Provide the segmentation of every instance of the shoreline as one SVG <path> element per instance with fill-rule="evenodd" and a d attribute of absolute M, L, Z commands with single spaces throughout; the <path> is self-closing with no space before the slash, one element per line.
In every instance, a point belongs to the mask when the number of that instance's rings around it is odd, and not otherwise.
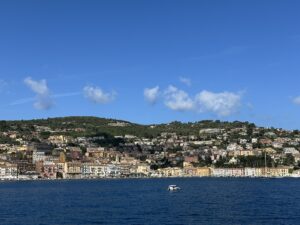
<path fill-rule="evenodd" d="M 52 179 L 4 179 L 0 179 L 0 183 L 13 182 L 33 182 L 31 181 L 38 182 L 61 181 L 103 181 L 124 180 L 151 180 L 170 179 L 226 179 L 230 180 L 235 179 L 256 179 L 254 180 L 260 179 L 264 180 L 264 179 L 268 180 L 279 179 L 299 179 L 300 177 L 294 177 L 290 176 L 282 177 L 223 177 L 219 176 L 219 177 L 215 176 L 197 177 L 184 177 L 181 176 L 177 177 L 137 177 L 115 178 L 111 177 L 103 178 L 80 178 Z"/>

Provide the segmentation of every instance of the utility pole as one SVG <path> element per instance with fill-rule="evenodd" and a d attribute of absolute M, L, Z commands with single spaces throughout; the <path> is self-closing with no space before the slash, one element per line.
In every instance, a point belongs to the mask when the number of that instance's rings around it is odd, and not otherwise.
<path fill-rule="evenodd" d="M 266 151 L 264 151 L 264 155 L 265 167 L 265 178 L 267 175 L 267 164 L 266 155 Z"/>

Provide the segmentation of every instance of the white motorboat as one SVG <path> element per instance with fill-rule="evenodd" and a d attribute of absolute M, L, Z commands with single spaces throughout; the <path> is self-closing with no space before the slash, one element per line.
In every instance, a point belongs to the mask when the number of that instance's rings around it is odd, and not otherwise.
<path fill-rule="evenodd" d="M 178 191 L 182 189 L 176 185 L 169 185 L 168 190 L 169 191 Z"/>

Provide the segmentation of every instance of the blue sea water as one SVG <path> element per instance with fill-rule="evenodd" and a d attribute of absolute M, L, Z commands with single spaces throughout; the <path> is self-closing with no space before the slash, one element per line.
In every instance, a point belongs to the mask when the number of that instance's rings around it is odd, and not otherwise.
<path fill-rule="evenodd" d="M 0 182 L 0 224 L 14 224 L 18 225 L 29 224 L 51 225 L 102 224 L 168 224 L 172 225 L 179 224 L 300 224 L 300 179 L 248 179 L 212 178 L 192 179 L 148 179 L 102 180 L 49 181 Z M 171 184 L 176 184 L 181 187 L 182 191 L 171 193 L 166 188 Z"/>

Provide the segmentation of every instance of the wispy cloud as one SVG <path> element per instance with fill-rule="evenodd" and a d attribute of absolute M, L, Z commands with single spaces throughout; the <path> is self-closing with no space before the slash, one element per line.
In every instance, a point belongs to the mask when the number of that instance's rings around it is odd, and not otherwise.
<path fill-rule="evenodd" d="M 87 85 L 83 88 L 84 96 L 91 101 L 97 104 L 105 104 L 110 102 L 114 100 L 116 96 L 116 92 L 112 91 L 113 92 L 104 92 L 101 88 Z"/>
<path fill-rule="evenodd" d="M 246 107 L 250 110 L 253 110 L 254 109 L 254 105 L 250 102 L 246 103 Z"/>
<path fill-rule="evenodd" d="M 14 101 L 9 104 L 11 106 L 13 106 L 25 104 L 33 102 L 37 99 L 35 98 L 22 98 L 24 99 L 19 99 Z"/>
<path fill-rule="evenodd" d="M 146 100 L 147 101 L 151 104 L 155 104 L 160 94 L 160 90 L 159 86 L 155 86 L 157 87 L 149 88 L 145 88 L 144 91 L 144 96 Z"/>
<path fill-rule="evenodd" d="M 297 105 L 300 105 L 300 96 L 293 98 L 293 103 Z"/>
<path fill-rule="evenodd" d="M 1 79 L 0 80 L 0 94 L 3 90 L 4 92 L 4 90 L 8 85 L 8 84 L 5 80 Z"/>
<path fill-rule="evenodd" d="M 82 94 L 82 92 L 70 92 L 68 93 L 64 93 L 52 95 L 50 95 L 51 100 L 52 99 L 57 99 L 67 97 L 77 96 Z M 24 99 L 19 99 L 14 101 L 9 104 L 11 106 L 13 106 L 25 104 L 33 102 L 37 101 L 36 100 L 36 98 L 22 98 Z"/>
<path fill-rule="evenodd" d="M 51 100 L 50 96 L 37 95 L 36 100 L 33 105 L 34 105 L 35 108 L 39 110 L 48 110 L 53 107 L 54 103 L 52 99 Z"/>
<path fill-rule="evenodd" d="M 179 77 L 180 82 L 188 86 L 191 86 L 192 82 L 190 81 L 192 80 L 186 77 Z"/>
<path fill-rule="evenodd" d="M 66 93 L 62 93 L 53 95 L 50 96 L 53 98 L 59 98 L 68 97 L 77 96 L 82 94 L 82 92 L 70 92 Z"/>
<path fill-rule="evenodd" d="M 28 77 L 24 79 L 24 81 L 25 85 L 29 88 L 36 94 L 34 104 L 33 104 L 36 109 L 41 110 L 47 110 L 51 108 L 54 104 L 54 103 L 50 95 L 50 91 L 47 84 L 47 81 L 44 79 L 37 81 L 38 80 L 34 80 L 30 77 Z"/>

